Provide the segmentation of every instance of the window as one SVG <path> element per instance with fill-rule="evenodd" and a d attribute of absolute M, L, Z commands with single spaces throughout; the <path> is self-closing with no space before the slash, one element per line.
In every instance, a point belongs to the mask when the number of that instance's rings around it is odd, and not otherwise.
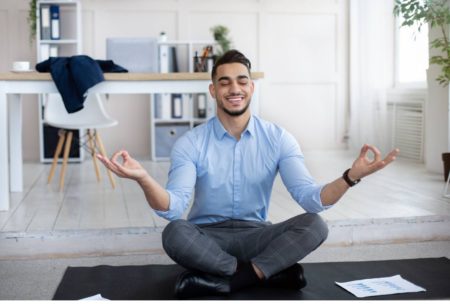
<path fill-rule="evenodd" d="M 419 32 L 416 27 L 400 27 L 402 20 L 401 16 L 397 20 L 396 43 L 396 84 L 399 86 L 426 86 L 426 71 L 428 68 L 428 29 L 427 25 L 423 25 Z"/>

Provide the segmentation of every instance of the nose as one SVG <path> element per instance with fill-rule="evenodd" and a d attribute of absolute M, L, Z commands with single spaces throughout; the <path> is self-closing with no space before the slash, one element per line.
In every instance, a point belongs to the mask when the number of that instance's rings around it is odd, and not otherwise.
<path fill-rule="evenodd" d="M 239 84 L 235 81 L 233 81 L 230 86 L 230 93 L 233 94 L 239 94 L 241 91 Z"/>

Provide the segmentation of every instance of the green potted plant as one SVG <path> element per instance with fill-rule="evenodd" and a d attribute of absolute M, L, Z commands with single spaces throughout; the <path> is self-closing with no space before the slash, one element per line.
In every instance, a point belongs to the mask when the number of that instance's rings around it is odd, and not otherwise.
<path fill-rule="evenodd" d="M 403 18 L 401 26 L 416 27 L 417 31 L 421 30 L 422 26 L 429 26 L 431 29 L 436 28 L 439 34 L 434 40 L 430 41 L 430 48 L 437 51 L 436 55 L 430 56 L 429 63 L 440 67 L 440 73 L 435 80 L 443 87 L 448 87 L 450 80 L 450 43 L 449 39 L 450 13 L 449 4 L 447 0 L 395 0 L 394 10 L 394 14 Z M 450 153 L 442 153 L 442 159 L 444 163 L 444 177 L 446 181 L 450 170 Z"/>
<path fill-rule="evenodd" d="M 36 35 L 36 24 L 37 20 L 36 11 L 37 0 L 30 0 L 29 3 L 29 8 L 27 20 L 28 22 L 30 32 L 29 33 L 30 37 L 29 35 L 30 42 L 31 44 L 34 40 Z"/>
<path fill-rule="evenodd" d="M 215 26 L 210 29 L 213 34 L 214 40 L 219 44 L 220 50 L 216 51 L 217 59 L 227 51 L 231 49 L 232 45 L 232 41 L 231 40 L 228 36 L 229 32 L 228 28 L 222 25 L 219 25 Z"/>
<path fill-rule="evenodd" d="M 450 45 L 448 35 L 448 28 L 450 24 L 450 11 L 447 0 L 395 0 L 394 13 L 397 16 L 401 16 L 403 19 L 401 26 L 415 26 L 419 32 L 423 25 L 433 28 L 437 27 L 441 33 L 441 37 L 439 37 L 430 42 L 430 47 L 441 51 L 441 55 L 430 56 L 430 64 L 435 64 L 441 66 L 441 73 L 436 80 L 443 86 L 448 86 L 450 79 Z"/>

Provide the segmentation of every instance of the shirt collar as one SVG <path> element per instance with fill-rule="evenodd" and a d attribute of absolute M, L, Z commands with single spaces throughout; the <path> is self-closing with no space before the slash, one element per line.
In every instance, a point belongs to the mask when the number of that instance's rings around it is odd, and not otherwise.
<path fill-rule="evenodd" d="M 248 133 L 253 136 L 254 136 L 255 132 L 255 120 L 253 116 L 254 115 L 252 115 L 249 120 L 246 130 L 244 130 L 244 133 Z"/>
<path fill-rule="evenodd" d="M 225 129 L 220 121 L 217 116 L 214 119 L 213 123 L 213 127 L 215 135 L 217 139 L 222 139 L 225 134 L 227 134 L 227 130 Z M 248 123 L 246 128 L 242 134 L 244 134 L 243 135 L 247 133 L 250 135 L 254 135 L 255 133 L 255 125 L 254 118 L 255 117 L 251 116 Z"/>

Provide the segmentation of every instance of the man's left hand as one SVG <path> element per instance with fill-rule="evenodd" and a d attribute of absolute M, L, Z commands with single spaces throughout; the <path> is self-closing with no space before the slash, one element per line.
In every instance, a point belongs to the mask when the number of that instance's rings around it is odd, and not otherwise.
<path fill-rule="evenodd" d="M 354 162 L 348 175 L 351 180 L 355 180 L 360 179 L 377 171 L 383 168 L 389 164 L 394 161 L 399 152 L 397 148 L 393 150 L 383 159 L 381 157 L 381 153 L 376 147 L 371 145 L 365 144 L 361 149 L 360 155 L 358 157 Z M 373 152 L 374 156 L 373 160 L 369 159 L 368 156 L 369 151 Z"/>

